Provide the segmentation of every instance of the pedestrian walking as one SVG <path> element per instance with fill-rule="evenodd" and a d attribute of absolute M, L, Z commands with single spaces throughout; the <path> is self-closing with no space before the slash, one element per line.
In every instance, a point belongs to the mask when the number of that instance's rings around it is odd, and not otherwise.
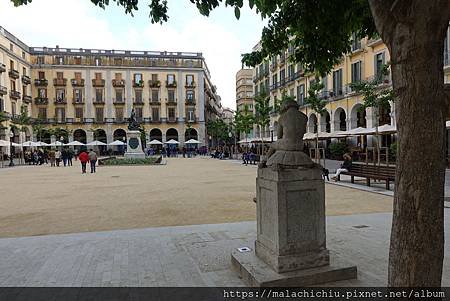
<path fill-rule="evenodd" d="M 55 159 L 57 168 L 58 167 L 60 166 L 61 159 L 62 153 L 61 155 L 61 151 L 57 150 L 55 153 Z"/>
<path fill-rule="evenodd" d="M 97 154 L 91 149 L 90 150 L 89 155 L 89 159 L 91 166 L 91 173 L 95 173 L 96 171 Z"/>
<path fill-rule="evenodd" d="M 86 165 L 89 160 L 89 156 L 88 153 L 83 150 L 79 155 L 79 159 L 82 167 L 82 174 L 85 174 L 86 172 Z"/>
<path fill-rule="evenodd" d="M 73 151 L 70 149 L 68 149 L 67 152 L 67 162 L 68 166 L 73 166 L 72 160 L 74 155 Z"/>
<path fill-rule="evenodd" d="M 56 155 L 54 150 L 50 150 L 48 154 L 49 159 L 51 164 L 51 167 L 55 167 Z"/>

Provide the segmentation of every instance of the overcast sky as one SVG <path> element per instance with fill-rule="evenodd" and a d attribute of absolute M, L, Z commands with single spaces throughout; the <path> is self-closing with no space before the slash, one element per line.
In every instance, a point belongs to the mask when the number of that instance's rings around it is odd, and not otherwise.
<path fill-rule="evenodd" d="M 250 51 L 259 40 L 264 23 L 258 15 L 247 7 L 241 11 L 240 20 L 235 20 L 233 8 L 223 6 L 213 11 L 208 18 L 200 15 L 193 4 L 188 0 L 169 0 L 169 22 L 160 25 L 149 22 L 147 5 L 151 0 L 141 0 L 139 12 L 133 17 L 124 14 L 122 9 L 113 3 L 104 10 L 95 6 L 88 0 L 35 0 L 27 6 L 15 8 L 9 0 L 0 0 L 0 24 L 28 45 L 37 47 L 44 46 L 52 47 L 57 46 L 71 48 L 92 48 L 165 51 L 181 51 L 202 52 L 210 70 L 213 81 L 217 87 L 224 106 L 235 108 L 235 74 L 241 68 L 240 55 Z"/>

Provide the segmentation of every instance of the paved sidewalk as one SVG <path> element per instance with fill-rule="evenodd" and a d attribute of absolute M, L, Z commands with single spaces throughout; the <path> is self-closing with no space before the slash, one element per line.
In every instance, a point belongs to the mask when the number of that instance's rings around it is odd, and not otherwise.
<path fill-rule="evenodd" d="M 243 286 L 242 282 L 230 268 L 230 253 L 233 248 L 244 246 L 252 247 L 255 236 L 255 222 L 241 222 L 237 223 L 141 229 L 41 236 L 37 237 L 8 238 L 0 239 L 0 286 L 143 286 Z M 349 263 L 356 264 L 358 269 L 358 279 L 328 284 L 332 286 L 381 286 L 386 284 L 391 215 L 387 213 L 327 217 L 327 243 L 333 257 L 338 256 Z M 443 286 L 450 286 L 450 223 L 446 222 L 446 255 L 443 274 Z M 450 209 L 445 209 L 446 220 L 450 220 Z"/>

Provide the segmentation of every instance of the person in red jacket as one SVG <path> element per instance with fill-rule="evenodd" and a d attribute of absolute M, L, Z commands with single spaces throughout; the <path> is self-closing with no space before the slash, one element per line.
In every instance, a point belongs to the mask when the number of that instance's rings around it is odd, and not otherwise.
<path fill-rule="evenodd" d="M 87 152 L 84 149 L 79 155 L 79 157 L 78 157 L 81 163 L 82 169 L 82 174 L 85 174 L 86 172 L 86 165 L 89 160 L 89 156 Z"/>

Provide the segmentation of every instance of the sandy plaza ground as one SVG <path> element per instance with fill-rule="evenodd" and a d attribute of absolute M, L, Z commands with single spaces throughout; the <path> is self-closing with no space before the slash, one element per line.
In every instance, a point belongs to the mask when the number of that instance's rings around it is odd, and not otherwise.
<path fill-rule="evenodd" d="M 126 229 L 167 226 L 223 223 L 255 220 L 255 204 L 252 200 L 255 195 L 256 166 L 243 166 L 239 161 L 218 160 L 207 158 L 168 158 L 167 165 L 155 166 L 128 166 L 98 167 L 96 174 L 81 174 L 79 162 L 74 161 L 74 167 L 24 166 L 0 169 L 1 194 L 0 199 L 0 237 L 11 237 Z M 364 213 L 387 212 L 392 211 L 392 197 L 334 185 L 326 184 L 326 215 L 344 215 Z"/>

